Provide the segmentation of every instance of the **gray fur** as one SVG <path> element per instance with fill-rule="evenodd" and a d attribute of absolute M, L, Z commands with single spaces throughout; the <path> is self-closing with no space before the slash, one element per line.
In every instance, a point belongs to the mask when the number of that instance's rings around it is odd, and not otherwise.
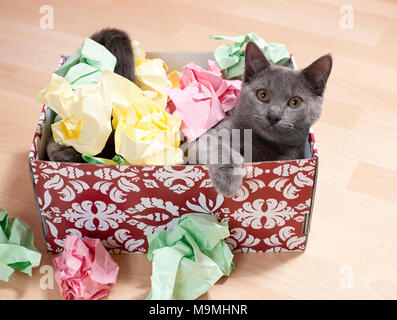
<path fill-rule="evenodd" d="M 81 154 L 74 149 L 73 147 L 69 146 L 64 146 L 60 144 L 57 144 L 54 140 L 52 134 L 51 134 L 47 143 L 47 149 L 46 147 L 47 155 L 50 161 L 67 162 L 71 162 L 76 163 L 83 162 L 83 160 Z"/>
<path fill-rule="evenodd" d="M 119 74 L 133 82 L 135 82 L 135 67 L 133 51 L 131 44 L 131 40 L 128 34 L 122 30 L 111 28 L 105 28 L 91 36 L 91 39 L 99 43 L 109 50 L 112 54 L 116 57 L 117 61 L 114 71 L 115 73 Z"/>
<path fill-rule="evenodd" d="M 189 151 L 202 156 L 211 152 L 220 153 L 232 146 L 219 144 L 217 151 L 208 144 L 199 145 L 200 139 L 207 139 L 209 135 L 213 139 L 217 139 L 218 131 L 223 128 L 228 130 L 237 129 L 252 129 L 252 146 L 244 146 L 242 136 L 239 150 L 234 150 L 239 154 L 232 157 L 230 163 L 224 164 L 214 163 L 209 160 L 203 163 L 208 165 L 210 177 L 213 185 L 219 192 L 226 196 L 232 196 L 241 188 L 242 180 L 243 150 L 252 150 L 252 162 L 299 159 L 304 158 L 304 148 L 309 129 L 320 117 L 325 86 L 332 67 L 332 59 L 330 55 L 325 55 L 314 62 L 308 67 L 302 70 L 294 70 L 283 66 L 279 66 L 269 63 L 258 47 L 253 42 L 249 42 L 246 47 L 245 72 L 239 102 L 233 115 L 228 117 L 189 146 Z M 257 90 L 266 89 L 270 95 L 270 100 L 266 103 L 257 98 Z M 302 98 L 302 104 L 296 109 L 289 107 L 287 103 L 294 96 Z"/>

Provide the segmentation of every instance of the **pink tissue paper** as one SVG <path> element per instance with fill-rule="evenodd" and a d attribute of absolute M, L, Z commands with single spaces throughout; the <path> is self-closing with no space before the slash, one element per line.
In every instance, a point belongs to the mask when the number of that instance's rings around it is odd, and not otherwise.
<path fill-rule="evenodd" d="M 56 268 L 55 278 L 60 288 L 63 299 L 68 300 L 72 299 L 79 300 L 96 300 L 105 296 L 109 293 L 110 288 L 110 284 L 114 285 L 116 283 L 119 267 L 113 260 L 101 243 L 99 239 L 85 238 L 80 238 L 76 236 L 69 236 L 64 241 L 64 252 L 53 260 Z"/>
<path fill-rule="evenodd" d="M 223 80 L 221 70 L 214 61 L 209 60 L 207 71 L 201 67 L 192 63 L 188 64 L 182 68 L 179 83 L 181 88 L 173 88 L 168 91 L 169 98 L 166 110 L 170 113 L 178 115 L 182 120 L 182 124 L 181 128 L 188 141 L 192 142 L 214 126 L 226 116 L 226 112 L 232 109 L 237 105 L 241 86 L 241 80 Z"/>

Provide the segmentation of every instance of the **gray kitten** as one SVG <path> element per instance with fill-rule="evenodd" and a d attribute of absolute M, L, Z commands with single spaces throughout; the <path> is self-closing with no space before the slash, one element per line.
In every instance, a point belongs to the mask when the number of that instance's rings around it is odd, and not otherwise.
<path fill-rule="evenodd" d="M 133 52 L 129 35 L 125 32 L 121 30 L 112 28 L 105 28 L 91 36 L 91 39 L 97 42 L 105 47 L 116 57 L 117 61 L 114 72 L 134 82 L 135 82 L 135 66 Z M 80 153 L 70 146 L 64 146 L 55 142 L 51 132 L 47 146 L 47 156 L 50 161 L 69 162 L 83 162 L 83 160 Z M 114 130 L 109 138 L 102 152 L 96 156 L 110 159 L 115 155 L 114 136 Z"/>
<path fill-rule="evenodd" d="M 199 159 L 199 163 L 208 165 L 210 177 L 213 185 L 219 192 L 226 196 L 232 196 L 240 189 L 242 182 L 242 176 L 241 169 L 244 162 L 244 155 L 251 154 L 252 162 L 299 159 L 304 158 L 305 143 L 308 135 L 309 129 L 320 116 L 326 83 L 332 68 L 332 55 L 324 55 L 302 70 L 297 70 L 269 63 L 261 51 L 254 42 L 249 42 L 246 47 L 245 56 L 245 72 L 239 102 L 233 115 L 226 118 L 215 127 L 202 136 L 188 147 L 189 159 Z M 238 129 L 240 133 L 247 129 L 252 129 L 252 143 L 244 144 L 244 140 L 241 134 L 239 144 L 231 145 L 220 138 L 219 132 L 228 132 L 231 141 L 232 129 Z M 220 161 L 221 157 L 225 157 L 226 161 Z"/>

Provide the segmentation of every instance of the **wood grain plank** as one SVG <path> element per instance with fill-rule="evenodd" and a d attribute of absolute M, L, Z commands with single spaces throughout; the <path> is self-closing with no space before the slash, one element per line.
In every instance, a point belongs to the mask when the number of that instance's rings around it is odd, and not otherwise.
<path fill-rule="evenodd" d="M 304 0 L 300 1 L 248 0 L 189 1 L 178 0 L 117 1 L 113 0 L 51 1 L 55 15 L 54 30 L 42 30 L 39 25 L 41 0 L 15 0 L 2 2 L 0 8 L 0 149 L 0 206 L 27 222 L 34 229 L 36 246 L 43 254 L 41 266 L 51 266 L 55 255 L 47 254 L 33 196 L 27 164 L 27 156 L 41 108 L 40 104 L 35 101 L 38 91 L 46 85 L 60 54 L 71 54 L 78 48 L 84 38 L 103 27 L 112 26 L 127 30 L 133 39 L 140 40 L 144 50 L 215 50 L 217 46 L 228 42 L 208 39 L 211 34 L 235 35 L 255 32 L 270 42 L 284 43 L 295 56 L 299 67 L 304 67 L 324 53 L 331 52 L 334 58 L 334 66 L 326 92 L 322 118 L 314 127 L 320 155 L 320 170 L 311 229 L 307 251 L 302 254 L 239 254 L 234 257 L 236 266 L 230 277 L 222 279 L 200 299 L 397 299 L 397 243 L 395 237 L 395 226 L 397 222 L 397 143 L 397 66 L 395 62 L 397 54 L 397 3 L 393 1 L 349 0 L 354 10 L 354 30 L 340 29 L 340 7 L 346 4 L 345 0 Z M 106 299 L 144 299 L 150 290 L 151 264 L 144 255 L 122 255 L 113 257 L 120 266 L 119 281 Z M 42 289 L 39 284 L 44 274 L 35 267 L 32 277 L 16 272 L 8 283 L 0 282 L 0 299 L 60 299 L 60 294 L 55 282 L 53 289 Z M 341 281 L 346 266 L 354 272 L 354 284 L 352 288 L 344 288 Z"/>

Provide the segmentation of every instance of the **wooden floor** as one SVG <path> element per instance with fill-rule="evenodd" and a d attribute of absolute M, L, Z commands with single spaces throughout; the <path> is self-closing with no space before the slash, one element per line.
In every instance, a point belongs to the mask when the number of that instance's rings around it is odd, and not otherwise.
<path fill-rule="evenodd" d="M 175 0 L 116 1 L 108 0 L 72 1 L 23 1 L 9 0 L 0 2 L 0 206 L 34 227 L 36 247 L 43 253 L 42 265 L 50 265 L 54 256 L 46 254 L 42 235 L 36 211 L 28 169 L 28 153 L 41 108 L 35 99 L 39 90 L 46 85 L 59 55 L 73 53 L 85 37 L 105 26 L 119 27 L 126 30 L 148 50 L 214 50 L 221 43 L 208 38 L 211 34 L 236 35 L 255 32 L 270 42 L 284 43 L 295 56 L 299 66 L 304 66 L 324 53 L 331 52 L 334 58 L 334 67 L 329 81 L 322 118 L 314 127 L 321 159 L 314 213 L 307 251 L 302 254 L 257 254 L 235 255 L 236 267 L 229 278 L 221 280 L 201 298 L 208 299 L 397 299 L 397 122 L 397 1 L 341 0 L 270 1 L 212 0 L 199 1 Z M 107 299 L 144 299 L 150 289 L 151 266 L 145 255 L 114 256 L 120 267 L 119 280 Z M 8 283 L 0 282 L 0 299 L 60 299 L 57 285 L 52 289 L 41 289 L 42 275 L 37 267 L 31 277 L 15 272 Z M 40 6 L 48 3 L 54 7 L 54 30 L 40 29 Z M 354 29 L 343 29 L 341 9 L 347 2 L 354 9 Z"/>

